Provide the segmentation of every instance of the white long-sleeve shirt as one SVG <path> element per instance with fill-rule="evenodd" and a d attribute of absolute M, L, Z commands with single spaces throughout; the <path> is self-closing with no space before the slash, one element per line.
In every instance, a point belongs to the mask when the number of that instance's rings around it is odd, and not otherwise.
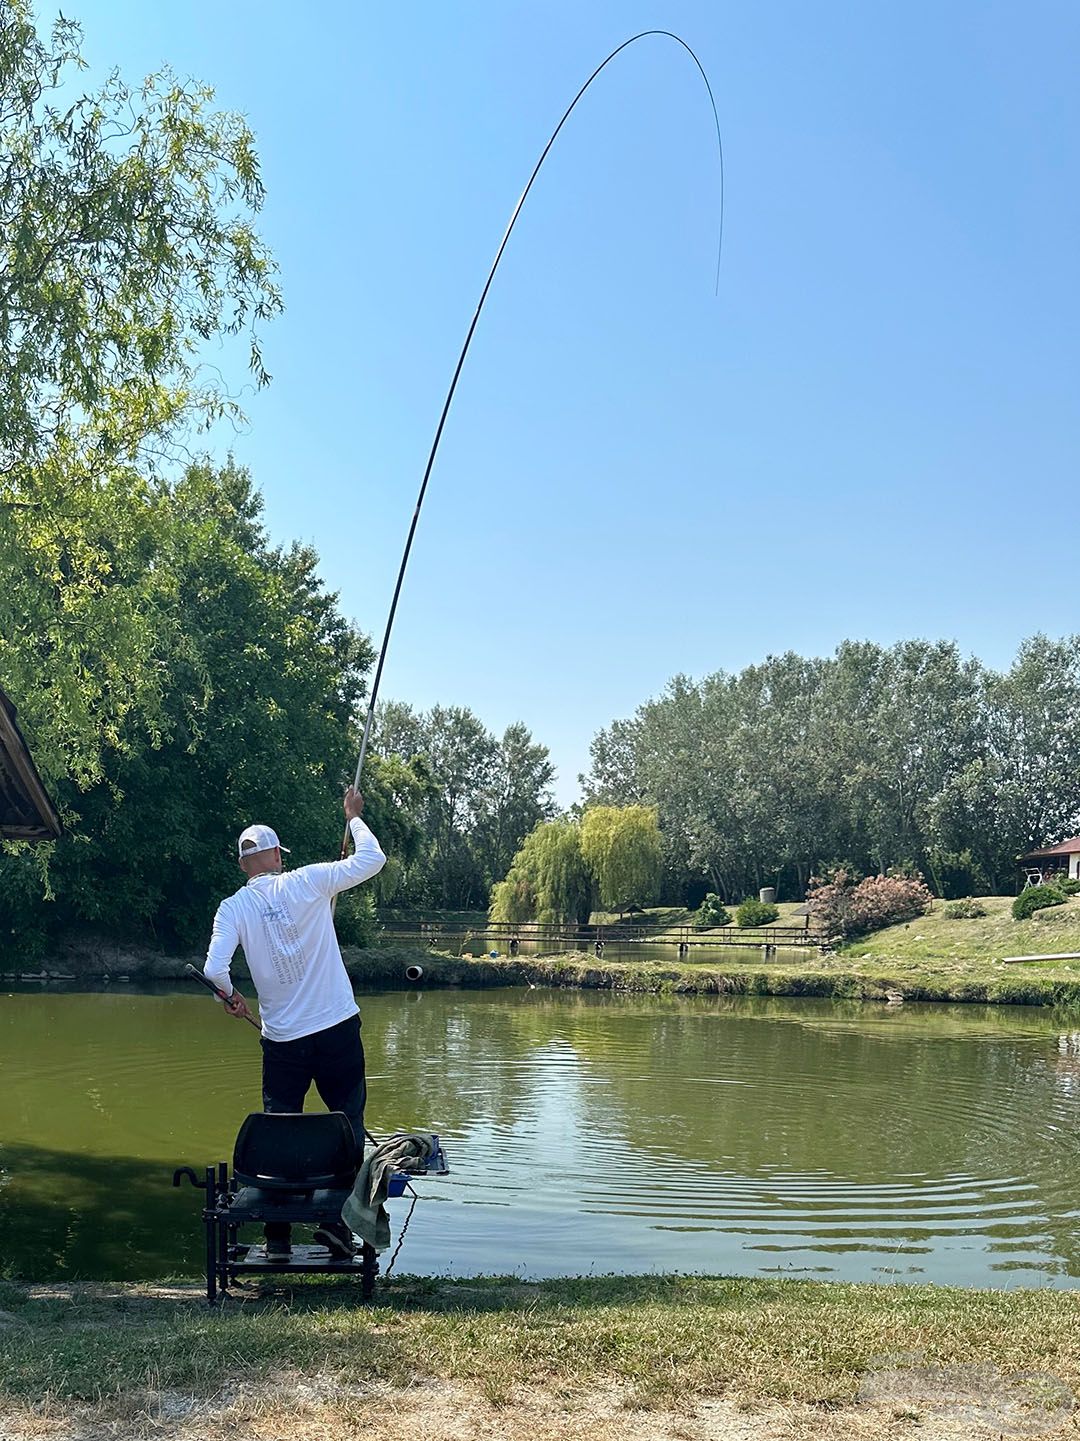
<path fill-rule="evenodd" d="M 330 907 L 331 897 L 378 874 L 386 859 L 374 835 L 360 818 L 349 821 L 355 852 L 344 860 L 309 865 L 290 872 L 258 875 L 218 906 L 203 974 L 228 996 L 233 990 L 229 968 L 237 946 L 242 946 L 258 994 L 263 1036 L 276 1041 L 292 1040 L 326 1029 L 359 1012 L 340 953 Z"/>

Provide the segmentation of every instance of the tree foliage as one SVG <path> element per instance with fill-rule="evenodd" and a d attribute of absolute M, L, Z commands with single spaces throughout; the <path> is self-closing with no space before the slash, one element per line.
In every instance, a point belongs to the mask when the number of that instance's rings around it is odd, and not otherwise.
<path fill-rule="evenodd" d="M 166 523 L 141 543 L 149 565 L 170 577 L 170 622 L 154 637 L 161 701 L 156 727 L 148 731 L 133 713 L 124 717 L 111 744 L 102 749 L 97 777 L 53 777 L 69 834 L 52 852 L 47 875 L 55 901 L 44 909 L 37 859 L 16 849 L 0 860 L 0 915 L 17 935 L 50 935 L 79 924 L 109 934 L 195 944 L 204 939 L 216 900 L 240 882 L 233 851 L 235 835 L 252 820 L 268 820 L 292 847 L 294 864 L 329 857 L 339 845 L 340 792 L 355 743 L 354 717 L 371 657 L 371 645 L 347 624 L 317 576 L 315 556 L 307 547 L 273 548 L 260 524 L 260 499 L 242 469 L 193 465 L 169 493 Z M 407 850 L 411 838 L 396 823 L 395 787 L 405 782 L 382 769 L 375 779 L 370 805 L 384 831 Z"/>
<path fill-rule="evenodd" d="M 661 842 L 655 807 L 637 806 L 614 807 L 594 806 L 585 811 L 580 824 L 582 856 L 595 882 L 601 908 L 614 910 L 632 903 L 644 906 L 653 903 L 660 877 L 662 862 Z"/>
<path fill-rule="evenodd" d="M 770 884 L 801 900 L 811 876 L 842 864 L 863 874 L 905 867 L 922 872 L 943 896 L 1013 888 L 1017 854 L 1080 830 L 1080 649 L 1075 638 L 1035 637 L 1023 643 L 1013 665 L 1002 675 L 961 656 L 954 644 L 911 641 L 884 648 L 865 642 L 845 642 L 831 658 L 772 657 L 735 675 L 720 671 L 699 681 L 677 676 L 662 695 L 600 733 L 593 742 L 591 772 L 582 779 L 590 804 L 656 806 L 664 852 L 663 898 L 695 906 L 708 889 L 730 900 Z"/>
<path fill-rule="evenodd" d="M 132 87 L 115 72 L 97 92 L 69 98 L 74 72 L 81 68 L 79 27 L 61 16 L 47 41 L 37 35 L 26 0 L 0 0 L 0 332 L 0 471 L 22 471 L 52 453 L 76 454 L 89 475 L 138 454 L 150 436 L 159 447 L 164 435 L 195 411 L 205 417 L 225 413 L 233 401 L 198 355 L 199 343 L 219 334 L 247 333 L 251 367 L 260 383 L 265 378 L 256 326 L 281 308 L 271 262 L 248 217 L 262 205 L 263 191 L 251 133 L 241 117 L 208 110 L 214 93 L 207 86 L 180 83 L 167 69 Z"/>
<path fill-rule="evenodd" d="M 611 909 L 635 899 L 639 903 L 651 900 L 661 866 L 661 848 L 654 810 L 646 807 L 596 807 L 585 812 L 580 822 L 567 818 L 541 823 L 529 834 L 514 858 L 505 879 L 493 886 L 490 913 L 492 922 L 514 924 L 531 921 L 546 925 L 587 924 L 597 901 Z"/>
<path fill-rule="evenodd" d="M 493 735 L 468 708 L 435 706 L 425 714 L 397 701 L 379 706 L 374 743 L 379 754 L 422 768 L 430 783 L 411 814 L 425 839 L 398 877 L 394 901 L 415 906 L 466 908 L 486 905 L 494 880 L 505 876 L 524 838 L 552 812 L 550 786 L 555 773 L 546 747 L 535 742 L 522 723 L 510 724 L 501 737 Z"/>
<path fill-rule="evenodd" d="M 0 539 L 0 681 L 17 696 L 46 778 L 68 776 L 85 786 L 103 777 L 111 754 L 129 747 L 140 731 L 158 739 L 170 723 L 166 681 L 172 657 L 183 644 L 175 573 L 163 562 L 175 542 L 171 486 L 155 472 L 163 458 L 176 457 L 180 430 L 236 410 L 223 380 L 202 362 L 200 347 L 207 341 L 244 331 L 256 380 L 265 381 L 256 328 L 280 308 L 272 263 L 251 226 L 263 194 L 251 134 L 240 117 L 209 111 L 211 91 L 161 73 L 133 89 L 115 75 L 93 95 L 75 95 L 68 72 L 80 67 L 78 27 L 61 18 L 48 42 L 37 35 L 24 0 L 0 0 Z"/>
<path fill-rule="evenodd" d="M 527 837 L 514 858 L 508 876 L 493 887 L 490 916 L 493 923 L 516 923 L 534 921 L 544 925 L 586 924 L 592 912 L 593 880 L 582 854 L 580 827 L 566 818 L 540 823 Z"/>

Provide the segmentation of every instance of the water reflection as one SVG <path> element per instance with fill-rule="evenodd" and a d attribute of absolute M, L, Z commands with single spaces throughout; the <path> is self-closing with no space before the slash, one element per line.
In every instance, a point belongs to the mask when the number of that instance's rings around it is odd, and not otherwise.
<path fill-rule="evenodd" d="M 921 1279 L 972 1285 L 1075 1284 L 1080 1267 L 1075 1240 L 1076 1104 L 1080 1051 L 1044 1011 L 975 1006 L 905 1006 L 757 998 L 643 997 L 539 990 L 387 993 L 362 997 L 374 1129 L 428 1124 L 443 1133 L 455 1168 L 452 1178 L 426 1184 L 400 1264 L 420 1272 L 557 1274 L 656 1268 L 749 1274 L 777 1271 L 852 1279 Z M 259 1053 L 255 1035 L 227 1021 L 198 994 L 105 994 L 15 993 L 0 1000 L 0 1216 L 7 1268 L 31 1275 L 151 1276 L 198 1269 L 197 1208 L 190 1193 L 167 1188 L 172 1166 L 227 1156 L 240 1118 L 259 1101 Z"/>

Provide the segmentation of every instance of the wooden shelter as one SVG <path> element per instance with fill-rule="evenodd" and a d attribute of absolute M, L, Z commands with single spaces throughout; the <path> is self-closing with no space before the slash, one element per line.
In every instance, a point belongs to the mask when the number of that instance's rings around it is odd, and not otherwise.
<path fill-rule="evenodd" d="M 45 790 L 24 738 L 17 724 L 15 706 L 0 689 L 0 838 L 31 841 L 57 839 L 62 833 L 60 819 Z"/>
<path fill-rule="evenodd" d="M 1056 845 L 1032 851 L 1018 858 L 1018 863 L 1024 875 L 1026 885 L 1041 884 L 1062 874 L 1075 879 L 1080 877 L 1080 837 L 1074 837 L 1061 842 Z"/>

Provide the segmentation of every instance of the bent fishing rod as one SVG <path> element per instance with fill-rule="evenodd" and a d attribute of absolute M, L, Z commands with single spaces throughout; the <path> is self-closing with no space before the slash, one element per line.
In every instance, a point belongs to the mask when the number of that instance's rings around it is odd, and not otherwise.
<path fill-rule="evenodd" d="M 636 34 L 618 45 L 596 68 L 580 88 L 551 134 L 512 213 L 482 290 L 455 367 L 439 418 L 423 475 L 396 581 L 369 699 L 353 787 L 358 790 L 368 747 L 377 697 L 401 591 L 421 510 L 445 425 L 470 345 L 498 268 L 524 204 L 554 143 L 578 103 L 604 69 L 629 46 L 649 37 L 662 37 L 672 40 L 689 55 L 704 81 L 713 113 L 718 149 L 720 188 L 715 291 L 718 295 L 724 216 L 724 181 L 722 140 L 715 99 L 707 74 L 693 49 L 676 33 L 662 29 L 650 29 Z M 347 823 L 341 849 L 342 859 L 348 852 L 349 830 Z"/>

